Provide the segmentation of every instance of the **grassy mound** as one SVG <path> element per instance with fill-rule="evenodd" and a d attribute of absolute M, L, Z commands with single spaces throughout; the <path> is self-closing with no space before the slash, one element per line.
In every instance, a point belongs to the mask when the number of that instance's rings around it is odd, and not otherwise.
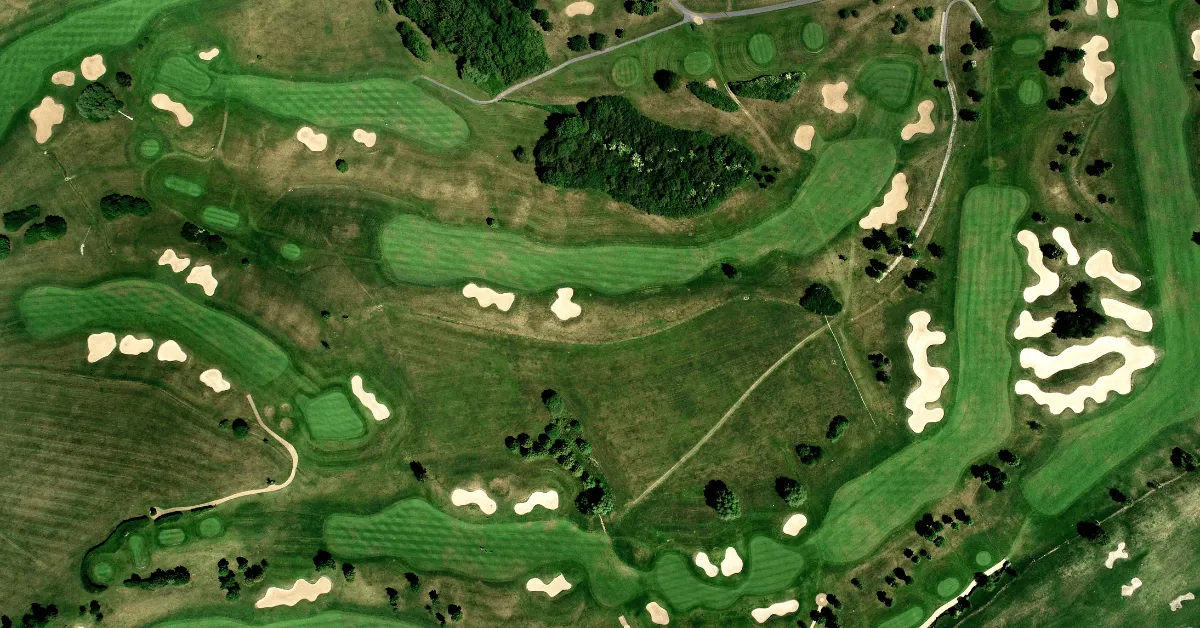
<path fill-rule="evenodd" d="M 1011 45 L 1011 50 L 1015 55 L 1025 56 L 1039 54 L 1044 50 L 1044 44 L 1041 38 L 1036 36 L 1027 36 L 1016 39 Z"/>
<path fill-rule="evenodd" d="M 1041 103 L 1044 95 L 1042 86 L 1041 79 L 1036 77 L 1030 77 L 1022 80 L 1018 87 L 1017 91 L 1019 100 L 1026 105 L 1033 105 Z"/>
<path fill-rule="evenodd" d="M 826 36 L 824 27 L 819 22 L 810 22 L 805 24 L 801 31 L 801 41 L 803 46 L 810 52 L 816 52 L 822 49 L 826 42 Z"/>
<path fill-rule="evenodd" d="M 854 80 L 855 88 L 876 104 L 892 111 L 903 111 L 911 102 L 919 74 L 919 67 L 910 59 L 899 57 L 882 57 L 868 60 Z"/>
<path fill-rule="evenodd" d="M 640 61 L 635 57 L 623 57 L 614 64 L 612 71 L 612 77 L 615 84 L 621 88 L 626 88 L 631 87 L 640 83 L 642 79 L 642 70 Z"/>
<path fill-rule="evenodd" d="M 288 242 L 281 246 L 280 251 L 281 256 L 290 261 L 297 261 L 302 257 L 303 253 L 301 247 L 294 243 Z"/>
<path fill-rule="evenodd" d="M 314 440 L 330 442 L 352 440 L 360 437 L 366 433 L 362 418 L 351 405 L 347 396 L 339 390 L 329 390 L 311 399 L 302 395 L 297 398 L 298 405 L 305 418 L 310 434 Z"/>
<path fill-rule="evenodd" d="M 771 62 L 776 56 L 776 49 L 773 40 L 769 34 L 760 32 L 752 35 L 747 44 L 747 50 L 752 60 L 757 64 L 761 66 L 765 66 Z"/>

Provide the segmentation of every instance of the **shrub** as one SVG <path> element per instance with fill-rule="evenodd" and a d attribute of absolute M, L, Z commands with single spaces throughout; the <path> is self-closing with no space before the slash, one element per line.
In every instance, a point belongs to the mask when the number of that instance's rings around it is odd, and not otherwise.
<path fill-rule="evenodd" d="M 11 239 L 6 235 L 0 235 L 0 260 L 8 258 L 11 252 Z"/>
<path fill-rule="evenodd" d="M 189 571 L 183 565 L 170 569 L 156 569 L 146 579 L 135 573 L 123 582 L 126 587 L 153 590 L 170 585 L 181 586 L 188 584 L 191 580 Z"/>
<path fill-rule="evenodd" d="M 691 81 L 687 83 L 687 89 L 700 100 L 720 110 L 727 112 L 735 112 L 739 110 L 737 103 L 725 92 L 697 81 Z"/>
<path fill-rule="evenodd" d="M 1056 244 L 1051 242 L 1040 244 L 1040 250 L 1043 256 L 1049 259 L 1054 260 L 1061 258 L 1064 253 L 1063 249 Z"/>
<path fill-rule="evenodd" d="M 850 422 L 848 418 L 842 415 L 836 415 L 831 420 L 826 433 L 826 438 L 832 442 L 836 442 L 842 435 Z"/>
<path fill-rule="evenodd" d="M 1179 447 L 1175 447 L 1172 449 L 1169 460 L 1174 467 L 1189 472 L 1194 472 L 1197 468 L 1197 459 L 1194 454 Z"/>
<path fill-rule="evenodd" d="M 101 215 L 107 220 L 114 220 L 127 214 L 131 214 L 141 217 L 148 215 L 152 208 L 149 202 L 142 198 L 128 195 L 112 193 L 101 198 L 99 207 Z"/>
<path fill-rule="evenodd" d="M 1009 480 L 1008 475 L 1003 471 L 991 464 L 984 464 L 980 465 L 972 465 L 970 468 L 971 475 L 979 480 L 994 491 L 999 492 L 1003 490 Z"/>
<path fill-rule="evenodd" d="M 228 246 L 219 235 L 211 233 L 204 229 L 190 222 L 186 222 L 181 229 L 181 237 L 188 241 L 202 245 L 211 253 L 215 255 L 222 255 L 227 252 Z"/>
<path fill-rule="evenodd" d="M 796 446 L 795 450 L 800 462 L 808 466 L 814 466 L 822 460 L 823 456 L 823 449 L 818 445 L 809 444 L 805 443 L 801 443 Z"/>
<path fill-rule="evenodd" d="M 41 213 L 41 207 L 35 204 L 31 204 L 22 209 L 8 211 L 3 214 L 3 224 L 6 231 L 12 232 L 18 230 L 30 221 L 40 217 Z"/>
<path fill-rule="evenodd" d="M 623 6 L 628 13 L 644 16 L 648 16 L 658 11 L 657 1 L 653 0 L 626 0 Z"/>
<path fill-rule="evenodd" d="M 98 82 L 93 82 L 86 85 L 74 103 L 81 116 L 91 121 L 103 121 L 114 117 L 124 104 L 121 100 L 117 99 L 110 89 Z"/>
<path fill-rule="evenodd" d="M 424 482 L 427 476 L 427 469 L 418 461 L 413 460 L 409 464 L 410 470 L 417 481 Z"/>
<path fill-rule="evenodd" d="M 1057 16 L 1069 11 L 1077 10 L 1079 7 L 1079 0 L 1050 0 L 1048 4 L 1048 12 L 1050 16 Z"/>
<path fill-rule="evenodd" d="M 901 35 L 907 31 L 909 23 L 906 17 L 901 14 L 895 14 L 893 25 L 890 32 L 894 35 Z"/>
<path fill-rule="evenodd" d="M 788 72 L 777 75 L 766 75 L 743 81 L 735 81 L 728 83 L 729 88 L 735 95 L 755 99 L 768 100 L 776 102 L 786 102 L 794 95 L 799 88 L 804 75 L 799 72 Z"/>
<path fill-rule="evenodd" d="M 64 218 L 53 215 L 49 215 L 43 220 L 29 226 L 24 235 L 24 243 L 31 244 L 42 241 L 51 241 L 59 239 L 67 233 L 67 224 Z"/>
<path fill-rule="evenodd" d="M 587 48 L 587 39 L 583 35 L 576 34 L 567 38 L 567 46 L 571 51 L 580 52 Z"/>
<path fill-rule="evenodd" d="M 927 48 L 928 54 L 933 55 L 937 55 L 941 54 L 944 50 L 943 46 L 936 44 L 930 44 Z"/>
<path fill-rule="evenodd" d="M 582 514 L 589 516 L 594 514 L 601 516 L 611 514 L 615 506 L 610 486 L 605 482 L 598 482 L 593 485 L 584 489 L 576 496 L 575 503 L 578 511 Z"/>
<path fill-rule="evenodd" d="M 348 162 L 344 159 L 337 159 L 335 162 L 335 168 L 341 173 L 346 173 L 348 170 Z"/>
<path fill-rule="evenodd" d="M 820 283 L 812 283 L 806 289 L 798 302 L 803 308 L 815 314 L 823 316 L 833 316 L 841 312 L 843 306 L 834 296 L 832 289 L 827 285 Z"/>
<path fill-rule="evenodd" d="M 712 480 L 706 484 L 703 492 L 706 504 L 717 512 L 719 518 L 723 520 L 731 520 L 741 517 L 740 500 L 727 486 L 722 480 Z"/>
<path fill-rule="evenodd" d="M 655 83 L 661 91 L 668 93 L 675 91 L 682 83 L 682 77 L 676 72 L 666 69 L 659 69 L 653 75 L 653 79 Z"/>
<path fill-rule="evenodd" d="M 403 45 L 413 56 L 422 61 L 431 61 L 431 50 L 419 31 L 410 23 L 406 21 L 397 22 L 396 29 L 400 34 Z"/>
<path fill-rule="evenodd" d="M 122 71 L 118 71 L 115 75 L 115 79 L 118 85 L 122 87 L 127 89 L 132 86 L 132 77 L 127 73 Z"/>
<path fill-rule="evenodd" d="M 531 153 L 522 145 L 518 145 L 512 152 L 514 159 L 521 163 L 528 163 L 531 159 Z"/>
<path fill-rule="evenodd" d="M 1076 526 L 1077 533 L 1082 537 L 1097 544 L 1103 544 L 1108 537 L 1098 522 L 1094 521 L 1079 521 Z"/>
<path fill-rule="evenodd" d="M 248 434 L 249 430 L 249 425 L 245 419 L 239 417 L 233 420 L 231 424 L 231 428 L 232 432 L 236 438 L 241 439 L 245 438 Z"/>
<path fill-rule="evenodd" d="M 588 44 L 591 49 L 598 51 L 604 49 L 607 44 L 607 35 L 599 32 L 592 32 L 588 38 Z"/>
<path fill-rule="evenodd" d="M 935 14 L 935 10 L 933 6 L 928 6 L 924 7 L 918 7 L 913 9 L 912 12 L 918 21 L 924 22 L 933 18 Z"/>
<path fill-rule="evenodd" d="M 347 582 L 351 582 L 354 580 L 356 573 L 355 567 L 351 563 L 345 562 L 342 566 L 342 573 L 344 578 Z"/>
<path fill-rule="evenodd" d="M 779 476 L 775 482 L 775 489 L 778 495 L 790 506 L 794 508 L 798 508 L 804 504 L 807 498 L 807 490 L 795 480 L 789 477 Z"/>

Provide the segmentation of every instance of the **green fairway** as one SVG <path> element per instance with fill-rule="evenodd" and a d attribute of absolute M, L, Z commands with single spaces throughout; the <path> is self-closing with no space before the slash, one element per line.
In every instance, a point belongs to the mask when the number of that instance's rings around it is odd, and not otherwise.
<path fill-rule="evenodd" d="M 708 52 L 702 51 L 695 51 L 686 55 L 683 62 L 685 72 L 694 76 L 700 76 L 708 73 L 713 68 L 713 58 Z"/>
<path fill-rule="evenodd" d="M 148 568 L 151 563 L 151 557 L 146 545 L 145 539 L 140 534 L 133 534 L 127 539 L 127 544 L 132 560 L 133 565 L 136 569 L 141 570 Z"/>
<path fill-rule="evenodd" d="M 900 614 L 892 616 L 887 620 L 877 625 L 876 628 L 911 628 L 920 624 L 925 617 L 925 611 L 919 606 L 910 607 Z"/>
<path fill-rule="evenodd" d="M 176 175 L 168 175 L 162 179 L 162 185 L 168 189 L 193 198 L 198 198 L 204 194 L 204 187 L 200 184 L 183 178 Z"/>
<path fill-rule="evenodd" d="M 302 257 L 303 253 L 301 247 L 294 243 L 290 242 L 283 244 L 280 248 L 280 252 L 281 256 L 290 261 L 297 261 Z"/>
<path fill-rule="evenodd" d="M 281 620 L 264 623 L 257 622 L 249 623 L 234 619 L 208 616 L 164 621 L 153 625 L 162 628 L 248 628 L 252 627 L 271 628 L 413 628 L 426 625 L 407 621 L 394 617 L 364 615 L 335 611 L 324 611 L 307 617 Z"/>
<path fill-rule="evenodd" d="M 223 230 L 237 230 L 241 225 L 241 217 L 238 213 L 225 208 L 210 205 L 203 208 L 201 215 L 201 220 L 207 225 Z"/>
<path fill-rule="evenodd" d="M 941 597 L 947 599 L 953 598 L 962 590 L 962 586 L 956 578 L 950 577 L 940 581 L 937 586 L 937 594 Z"/>
<path fill-rule="evenodd" d="M 1038 54 L 1044 50 L 1044 45 L 1042 39 L 1036 36 L 1027 36 L 1015 39 L 1011 45 L 1011 51 L 1015 54 L 1023 56 Z"/>
<path fill-rule="evenodd" d="M 1030 77 L 1022 80 L 1018 87 L 1018 97 L 1021 102 L 1026 105 L 1033 105 L 1042 103 L 1043 91 L 1041 79 L 1037 77 Z"/>
<path fill-rule="evenodd" d="M 611 543 L 603 534 L 582 532 L 573 524 L 560 520 L 534 521 L 523 523 L 473 524 L 455 519 L 422 500 L 409 498 L 368 516 L 336 514 L 325 520 L 323 537 L 326 545 L 335 555 L 348 559 L 395 557 L 415 569 L 455 573 L 488 581 L 509 581 L 534 575 L 533 571 L 545 565 L 576 564 L 588 573 L 586 584 L 598 601 L 606 606 L 620 605 L 642 593 L 638 574 L 618 560 L 612 552 Z"/>
<path fill-rule="evenodd" d="M 302 395 L 297 398 L 298 405 L 305 418 L 311 436 L 317 441 L 342 441 L 355 439 L 366 433 L 362 418 L 351 405 L 346 395 L 339 390 L 329 390 L 311 399 Z"/>
<path fill-rule="evenodd" d="M 715 586 L 703 581 L 693 574 L 694 569 L 686 558 L 677 554 L 667 555 L 658 561 L 653 572 L 653 580 L 674 611 L 686 613 L 696 608 L 720 609 L 727 608 L 742 597 L 774 594 L 790 586 L 805 564 L 801 554 L 763 536 L 751 538 L 749 555 L 744 557 L 748 568 L 740 578 L 740 583 L 737 587 Z"/>
<path fill-rule="evenodd" d="M 219 536 L 224 530 L 221 520 L 216 517 L 209 517 L 199 522 L 198 527 L 198 531 L 203 538 L 213 538 Z"/>
<path fill-rule="evenodd" d="M 919 66 L 907 57 L 882 57 L 868 60 L 853 81 L 854 88 L 878 105 L 893 111 L 902 111 L 910 104 L 919 75 Z"/>
<path fill-rule="evenodd" d="M 532 241 L 512 233 L 445 225 L 413 215 L 401 215 L 386 225 L 381 236 L 381 254 L 393 276 L 399 281 L 424 285 L 437 285 L 479 279 L 517 290 L 536 292 L 563 286 L 592 289 L 608 294 L 620 294 L 650 286 L 684 284 L 723 259 L 750 264 L 777 250 L 801 257 L 814 253 L 864 213 L 894 172 L 896 157 L 893 145 L 879 138 L 837 142 L 828 146 L 789 205 L 759 224 L 726 239 L 695 246 L 637 246 L 633 245 L 555 246 Z"/>
<path fill-rule="evenodd" d="M 624 88 L 631 87 L 640 83 L 642 79 L 642 71 L 640 61 L 635 57 L 623 57 L 614 64 L 612 72 L 612 77 L 615 84 L 619 87 Z"/>
<path fill-rule="evenodd" d="M 809 22 L 801 29 L 801 40 L 802 44 L 808 51 L 813 52 L 819 51 L 824 47 L 826 40 L 825 28 L 819 22 Z"/>
<path fill-rule="evenodd" d="M 1000 0 L 999 3 L 1000 8 L 1006 11 L 1013 12 L 1024 13 L 1036 10 L 1042 6 L 1042 0 Z"/>
<path fill-rule="evenodd" d="M 823 523 L 809 542 L 828 562 L 847 563 L 867 557 L 892 531 L 912 523 L 924 505 L 948 494 L 959 483 L 964 469 L 983 453 L 994 451 L 1011 433 L 1013 396 L 1009 381 L 1012 357 L 1007 341 L 1009 316 L 1018 299 L 1023 275 L 1012 229 L 1028 207 L 1028 196 L 1019 188 L 987 185 L 972 188 L 967 194 L 961 211 L 959 267 L 956 287 L 954 329 L 958 344 L 958 363 L 950 378 L 957 391 L 944 420 L 920 435 L 919 439 L 861 476 L 838 488 Z M 946 325 L 934 319 L 934 327 Z"/>
<path fill-rule="evenodd" d="M 157 531 L 157 541 L 159 545 L 166 546 L 175 546 L 186 542 L 187 536 L 184 530 L 176 528 L 168 528 Z"/>
<path fill-rule="evenodd" d="M 766 33 L 755 33 L 749 40 L 747 44 L 747 50 L 752 60 L 757 64 L 761 66 L 765 66 L 771 62 L 776 57 L 776 50 L 775 45 L 770 35 Z"/>

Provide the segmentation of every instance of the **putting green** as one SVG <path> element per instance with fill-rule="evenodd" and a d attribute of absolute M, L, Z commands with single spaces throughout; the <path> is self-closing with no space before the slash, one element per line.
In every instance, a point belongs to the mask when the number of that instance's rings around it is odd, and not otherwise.
<path fill-rule="evenodd" d="M 713 68 L 713 58 L 708 52 L 702 51 L 696 51 L 688 54 L 684 59 L 683 64 L 685 72 L 694 76 L 699 76 L 707 73 Z"/>
<path fill-rule="evenodd" d="M 800 554 L 765 536 L 752 538 L 749 544 L 749 555 L 743 556 L 749 569 L 739 577 L 737 587 L 716 586 L 700 580 L 695 576 L 688 560 L 677 554 L 669 554 L 660 559 L 655 566 L 652 576 L 655 583 L 668 602 L 672 610 L 685 613 L 697 608 L 720 609 L 727 608 L 744 596 L 761 596 L 776 593 L 790 586 L 805 564 Z"/>
<path fill-rule="evenodd" d="M 160 155 L 162 151 L 162 142 L 155 138 L 148 138 L 141 141 L 138 146 L 138 151 L 141 156 L 147 159 L 152 159 Z"/>
<path fill-rule="evenodd" d="M 1012 429 L 1012 393 L 1009 382 L 1013 356 L 1008 344 L 1009 318 L 1020 294 L 1023 263 L 1015 248 L 1013 227 L 1028 207 L 1028 198 L 1022 189 L 984 184 L 968 191 L 961 210 L 959 264 L 955 296 L 954 331 L 958 343 L 959 359 L 950 381 L 957 381 L 955 398 L 945 418 L 917 437 L 917 441 L 837 490 L 822 524 L 808 542 L 828 561 L 838 563 L 858 561 L 869 555 L 894 529 L 911 525 L 924 506 L 942 498 L 958 485 L 966 466 L 1001 446 Z"/>
<path fill-rule="evenodd" d="M 851 223 L 861 217 L 894 173 L 897 158 L 892 144 L 880 138 L 835 142 L 827 146 L 790 204 L 757 225 L 725 239 L 692 246 L 647 246 L 608 244 L 588 246 L 566 246 L 543 244 L 510 232 L 447 225 L 409 214 L 400 215 L 385 226 L 381 235 L 381 255 L 393 277 L 402 282 L 424 285 L 452 284 L 469 279 L 482 279 L 493 285 L 534 293 L 564 286 L 592 289 L 607 294 L 621 294 L 651 286 L 684 284 L 722 260 L 746 266 L 775 251 L 801 257 L 818 251 Z"/>
<path fill-rule="evenodd" d="M 299 260 L 303 255 L 301 247 L 294 243 L 289 242 L 281 245 L 280 252 L 281 256 L 288 260 L 293 261 Z"/>
<path fill-rule="evenodd" d="M 882 623 L 877 625 L 876 628 L 911 628 L 920 624 L 925 615 L 924 611 L 920 606 L 907 608 L 904 612 L 894 616 Z"/>
<path fill-rule="evenodd" d="M 824 27 L 819 22 L 809 22 L 801 29 L 801 41 L 803 46 L 810 52 L 816 52 L 822 49 L 826 42 L 826 36 Z"/>
<path fill-rule="evenodd" d="M 203 195 L 204 191 L 204 187 L 200 184 L 173 174 L 163 178 L 162 185 L 168 189 L 193 198 L 197 198 Z"/>
<path fill-rule="evenodd" d="M 169 528 L 158 531 L 157 536 L 157 541 L 160 546 L 174 546 L 182 544 L 187 539 L 187 535 L 182 529 L 174 528 Z"/>
<path fill-rule="evenodd" d="M 1022 80 L 1018 87 L 1018 97 L 1021 102 L 1026 105 L 1033 105 L 1042 103 L 1043 94 L 1043 90 L 1040 78 L 1030 77 Z"/>
<path fill-rule="evenodd" d="M 192 301 L 164 284 L 138 279 L 121 279 L 82 289 L 43 286 L 29 289 L 17 299 L 17 308 L 28 332 L 37 340 L 55 339 L 76 332 L 98 329 L 146 331 L 157 337 L 173 338 L 203 359 L 204 363 L 219 365 L 226 374 L 246 387 L 253 388 L 268 385 L 289 368 L 289 358 L 273 341 L 236 318 Z M 80 360 L 86 351 L 81 336 L 79 343 Z"/>
<path fill-rule="evenodd" d="M 427 625 L 408 622 L 395 617 L 382 617 L 349 613 L 338 611 L 323 611 L 311 616 L 292 619 L 279 620 L 267 623 L 246 623 L 236 619 L 208 616 L 165 621 L 153 625 L 160 628 L 334 628 L 416 628 Z"/>
<path fill-rule="evenodd" d="M 776 50 L 775 45 L 770 35 L 761 32 L 752 35 L 747 44 L 747 50 L 752 60 L 760 66 L 764 66 L 770 63 L 776 57 Z"/>
<path fill-rule="evenodd" d="M 981 551 L 976 554 L 975 559 L 976 565 L 984 567 L 988 567 L 992 565 L 992 555 L 987 551 Z"/>
<path fill-rule="evenodd" d="M 111 584 L 113 580 L 114 572 L 112 565 L 104 561 L 98 561 L 90 568 L 90 577 L 96 582 L 102 584 Z"/>
<path fill-rule="evenodd" d="M 149 567 L 151 563 L 151 558 L 144 539 L 141 535 L 133 534 L 127 540 L 129 550 L 131 554 L 134 567 L 139 570 L 143 570 Z"/>
<path fill-rule="evenodd" d="M 857 75 L 854 81 L 855 88 L 873 102 L 889 110 L 902 111 L 910 104 L 919 74 L 919 66 L 910 59 L 902 57 L 877 57 L 867 61 Z"/>
<path fill-rule="evenodd" d="M 470 578 L 492 581 L 509 581 L 529 575 L 542 566 L 573 563 L 588 571 L 587 585 L 596 599 L 607 607 L 627 602 L 642 593 L 638 574 L 619 560 L 612 551 L 611 542 L 604 534 L 584 532 L 567 520 L 556 519 L 516 523 L 472 524 L 455 519 L 420 499 L 408 499 L 396 503 L 373 515 L 334 514 L 324 522 L 323 536 L 327 549 L 342 559 L 351 560 L 387 557 L 396 558 L 414 570 L 453 572 Z"/>
<path fill-rule="evenodd" d="M 642 79 L 642 71 L 640 61 L 635 57 L 623 57 L 614 64 L 612 71 L 612 77 L 614 82 L 618 87 L 627 88 L 639 84 Z"/>
<path fill-rule="evenodd" d="M 940 581 L 937 586 L 937 594 L 941 597 L 947 599 L 955 597 L 960 592 L 962 588 L 958 579 L 950 577 Z"/>
<path fill-rule="evenodd" d="M 1014 54 L 1024 56 L 1032 55 L 1041 53 L 1044 49 L 1044 44 L 1041 38 L 1036 36 L 1026 36 L 1015 40 L 1011 45 L 1011 50 Z"/>
<path fill-rule="evenodd" d="M 301 395 L 297 397 L 297 402 L 313 439 L 320 441 L 343 441 L 358 438 L 366 433 L 362 417 L 354 410 L 345 394 L 338 390 L 329 390 L 312 399 Z"/>
<path fill-rule="evenodd" d="M 216 206 L 205 206 L 201 213 L 201 218 L 203 222 L 210 226 L 220 229 L 232 231 L 238 229 L 241 225 L 242 220 L 240 215 L 236 212 L 228 209 Z"/>
<path fill-rule="evenodd" d="M 209 517 L 199 522 L 198 529 L 200 536 L 204 538 L 213 538 L 218 536 L 224 531 L 224 527 L 220 519 L 216 517 Z"/>

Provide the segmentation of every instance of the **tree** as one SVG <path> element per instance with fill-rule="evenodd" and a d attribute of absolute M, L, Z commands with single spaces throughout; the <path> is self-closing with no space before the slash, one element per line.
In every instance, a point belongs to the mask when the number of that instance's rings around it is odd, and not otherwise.
<path fill-rule="evenodd" d="M 571 51 L 580 52 L 587 48 L 587 38 L 580 34 L 576 34 L 569 37 L 567 41 L 567 46 Z"/>
<path fill-rule="evenodd" d="M 823 316 L 833 316 L 841 312 L 843 306 L 835 297 L 831 288 L 823 283 L 811 283 L 800 298 L 799 303 L 803 308 L 815 314 Z"/>
<path fill-rule="evenodd" d="M 418 461 L 410 461 L 409 466 L 412 473 L 415 479 L 420 482 L 424 482 L 427 475 L 427 471 L 423 464 Z"/>
<path fill-rule="evenodd" d="M 932 257 L 937 258 L 941 258 L 944 253 L 943 247 L 938 244 L 934 242 L 930 242 L 927 247 L 927 249 Z"/>
<path fill-rule="evenodd" d="M 1038 67 L 1047 75 L 1053 77 L 1062 77 L 1065 73 L 1067 63 L 1077 63 L 1083 59 L 1085 55 L 1084 50 L 1077 48 L 1070 48 L 1059 46 L 1054 46 L 1044 52 L 1042 59 L 1039 60 Z"/>
<path fill-rule="evenodd" d="M 245 419 L 239 417 L 233 420 L 231 424 L 232 432 L 236 438 L 241 439 L 245 438 L 249 431 L 249 425 Z"/>
<path fill-rule="evenodd" d="M 1090 285 L 1081 281 L 1072 286 L 1069 291 L 1071 299 L 1075 307 L 1075 311 L 1057 311 L 1051 330 L 1057 337 L 1065 339 L 1072 338 L 1091 338 L 1106 319 L 1102 315 L 1091 308 L 1089 304 L 1093 291 Z"/>
<path fill-rule="evenodd" d="M 936 274 L 932 271 L 918 265 L 910 271 L 903 279 L 904 284 L 911 289 L 918 292 L 924 292 L 930 282 L 936 279 Z"/>
<path fill-rule="evenodd" d="M 795 450 L 800 462 L 808 466 L 814 466 L 822 460 L 823 456 L 823 449 L 818 445 L 809 444 L 805 443 L 801 443 L 796 446 Z"/>
<path fill-rule="evenodd" d="M 958 112 L 959 118 L 967 122 L 972 122 L 978 120 L 979 116 L 978 112 L 970 109 L 965 108 L 961 108 Z"/>
<path fill-rule="evenodd" d="M 408 584 L 410 590 L 415 590 L 419 588 L 419 578 L 416 573 L 410 572 L 406 572 L 404 576 Z"/>
<path fill-rule="evenodd" d="M 1057 16 L 1069 11 L 1077 10 L 1079 7 L 1079 0 L 1050 0 L 1048 4 L 1048 12 L 1051 17 Z"/>
<path fill-rule="evenodd" d="M 27 245 L 42 241 L 51 241 L 59 239 L 65 235 L 67 231 L 67 223 L 61 216 L 50 215 L 45 217 L 41 222 L 34 223 L 28 227 L 24 235 L 24 241 Z"/>
<path fill-rule="evenodd" d="M 970 468 L 971 475 L 979 480 L 994 491 L 998 492 L 1002 492 L 1009 480 L 1008 475 L 997 467 L 990 464 L 984 464 L 980 465 L 972 465 Z"/>
<path fill-rule="evenodd" d="M 149 202 L 142 198 L 122 194 L 112 193 L 100 198 L 99 208 L 102 216 L 109 221 L 115 220 L 127 214 L 132 214 L 139 217 L 143 217 L 149 214 L 152 208 Z"/>
<path fill-rule="evenodd" d="M 353 564 L 347 562 L 343 562 L 341 570 L 344 578 L 347 582 L 352 582 L 354 579 L 356 574 L 356 570 Z"/>
<path fill-rule="evenodd" d="M 1050 21 L 1050 28 L 1055 31 L 1058 32 L 1070 29 L 1070 22 L 1066 19 L 1056 18 Z"/>
<path fill-rule="evenodd" d="M 993 44 L 993 37 L 990 30 L 977 21 L 973 20 L 970 24 L 969 29 L 969 38 L 976 48 L 982 51 L 990 48 Z"/>
<path fill-rule="evenodd" d="M 265 567 L 261 564 L 255 564 L 250 566 L 242 573 L 248 583 L 256 583 L 262 580 L 265 574 Z"/>
<path fill-rule="evenodd" d="M 123 71 L 118 71 L 115 75 L 115 79 L 117 83 L 120 87 L 128 89 L 132 86 L 132 77 L 127 73 Z"/>
<path fill-rule="evenodd" d="M 644 16 L 648 16 L 658 11 L 658 7 L 655 0 L 626 0 L 623 6 L 628 13 Z"/>
<path fill-rule="evenodd" d="M 1109 489 L 1109 495 L 1112 500 L 1117 503 L 1125 503 L 1129 500 L 1127 496 L 1124 492 L 1117 488 L 1114 487 Z"/>
<path fill-rule="evenodd" d="M 655 83 L 661 91 L 668 93 L 672 92 L 679 88 L 683 81 L 681 76 L 677 73 L 668 69 L 659 69 L 653 75 L 653 79 Z"/>
<path fill-rule="evenodd" d="M 189 571 L 183 566 L 178 566 L 170 569 L 155 569 L 148 578 L 143 578 L 138 574 L 134 573 L 122 583 L 127 587 L 153 590 L 168 586 L 182 586 L 188 584 L 191 579 Z"/>
<path fill-rule="evenodd" d="M 719 518 L 723 520 L 732 520 L 741 517 L 740 500 L 727 486 L 722 480 L 711 480 L 705 485 L 703 493 L 706 504 L 717 512 Z"/>
<path fill-rule="evenodd" d="M 775 481 L 775 489 L 778 495 L 790 506 L 794 508 L 798 508 L 804 504 L 807 498 L 807 490 L 797 481 L 791 478 L 783 476 L 778 476 Z"/>
<path fill-rule="evenodd" d="M 103 121 L 114 117 L 124 104 L 121 100 L 117 99 L 108 87 L 98 82 L 93 82 L 85 86 L 75 102 L 78 111 L 82 117 L 94 122 Z"/>
<path fill-rule="evenodd" d="M 1076 526 L 1077 533 L 1082 537 L 1097 544 L 1102 544 L 1108 537 L 1097 521 L 1079 521 Z"/>
<path fill-rule="evenodd" d="M 607 43 L 608 35 L 598 32 L 592 32 L 588 38 L 588 44 L 590 48 L 598 51 L 604 49 Z"/>
<path fill-rule="evenodd" d="M 318 571 L 335 568 L 336 562 L 332 555 L 327 551 L 323 549 L 319 549 L 314 556 L 313 561 L 314 566 Z"/>
<path fill-rule="evenodd" d="M 13 232 L 18 230 L 27 223 L 41 216 L 41 207 L 35 204 L 31 204 L 22 209 L 8 211 L 3 214 L 3 224 L 6 231 Z"/>
<path fill-rule="evenodd" d="M 1019 456 L 1010 450 L 1006 449 L 1002 449 L 998 453 L 999 460 L 1010 466 L 1017 467 L 1021 466 L 1021 461 Z"/>
<path fill-rule="evenodd" d="M 1194 454 L 1179 447 L 1173 447 L 1169 458 L 1171 463 L 1175 468 L 1190 472 L 1196 471 L 1197 467 L 1197 458 Z"/>
<path fill-rule="evenodd" d="M 944 51 L 944 47 L 938 44 L 930 44 L 927 48 L 928 54 L 933 55 L 939 55 Z"/>
<path fill-rule="evenodd" d="M 396 29 L 400 34 L 402 43 L 407 50 L 415 57 L 420 60 L 427 62 L 431 60 L 431 50 L 428 43 L 424 39 L 419 30 L 410 23 L 406 21 L 397 22 Z"/>
<path fill-rule="evenodd" d="M 452 621 L 461 621 L 463 617 L 462 609 L 460 605 L 454 604 L 449 604 L 447 607 L 447 611 Z"/>
<path fill-rule="evenodd" d="M 935 11 L 933 6 L 928 6 L 913 8 L 912 12 L 918 21 L 925 22 L 934 17 Z"/>
<path fill-rule="evenodd" d="M 344 159 L 339 158 L 335 162 L 335 168 L 341 173 L 346 173 L 349 167 L 348 162 Z"/>
<path fill-rule="evenodd" d="M 850 422 L 848 418 L 842 415 L 836 415 L 831 420 L 826 433 L 826 438 L 832 442 L 835 442 L 839 439 Z"/>
<path fill-rule="evenodd" d="M 518 145 L 512 152 L 515 160 L 521 163 L 528 163 L 531 159 L 531 153 L 522 145 Z"/>
<path fill-rule="evenodd" d="M 607 482 L 599 481 L 593 485 L 585 488 L 577 495 L 575 502 L 578 511 L 586 516 L 595 515 L 603 516 L 610 514 L 614 510 L 615 505 L 611 490 Z"/>
<path fill-rule="evenodd" d="M 1063 249 L 1053 242 L 1047 242 L 1040 245 L 1040 250 L 1043 256 L 1048 259 L 1055 260 L 1061 258 L 1064 253 Z"/>
<path fill-rule="evenodd" d="M 890 31 L 894 35 L 901 35 L 907 31 L 909 23 L 906 17 L 901 14 L 896 14 L 894 17 L 894 21 Z"/>

